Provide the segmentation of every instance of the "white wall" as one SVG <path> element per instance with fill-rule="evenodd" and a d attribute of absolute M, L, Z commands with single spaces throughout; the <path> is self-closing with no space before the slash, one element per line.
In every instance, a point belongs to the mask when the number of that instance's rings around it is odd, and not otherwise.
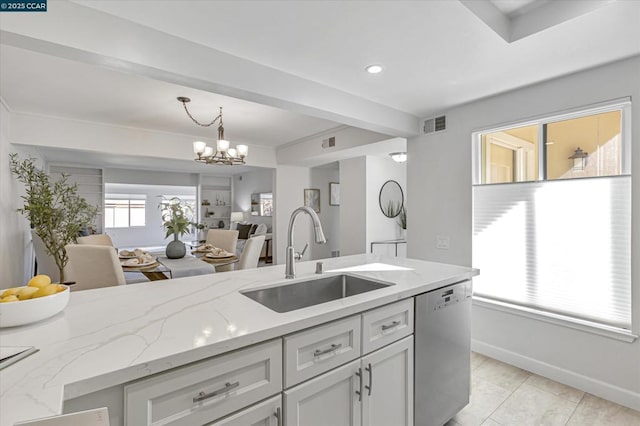
<path fill-rule="evenodd" d="M 370 252 L 370 243 L 373 241 L 379 241 L 396 239 L 401 236 L 397 218 L 388 218 L 383 214 L 379 204 L 379 194 L 382 187 L 387 180 L 394 180 L 399 183 L 405 197 L 405 205 L 407 200 L 406 193 L 406 163 L 398 163 L 394 161 L 389 157 L 380 157 L 366 156 L 366 242 L 367 252 Z M 391 245 L 376 246 L 375 252 L 381 254 L 394 255 L 394 251 L 395 247 Z"/>
<path fill-rule="evenodd" d="M 366 245 L 367 188 L 366 179 L 366 157 L 358 157 L 352 159 L 340 161 L 340 169 L 339 173 L 340 179 L 341 202 L 339 218 L 341 256 L 363 253 L 367 252 Z"/>
<path fill-rule="evenodd" d="M 327 244 L 316 244 L 314 240 L 310 245 L 311 254 L 310 259 L 321 259 L 331 257 L 332 251 L 340 250 L 340 212 L 341 206 L 333 206 L 329 205 L 329 182 L 339 182 L 339 167 L 336 162 L 335 167 L 328 168 L 326 167 L 316 167 L 311 169 L 311 187 L 316 188 L 320 190 L 320 212 L 318 215 L 322 224 L 324 233 L 327 240 Z"/>
<path fill-rule="evenodd" d="M 288 222 L 292 213 L 296 208 L 304 205 L 303 190 L 310 187 L 310 169 L 306 167 L 289 166 L 281 165 L 275 169 L 275 189 L 273 193 L 275 202 L 273 225 L 273 251 L 275 256 L 274 263 L 284 264 L 287 241 Z M 311 242 L 313 237 L 311 220 L 309 216 L 303 213 L 296 220 L 293 242 L 296 251 L 301 251 L 306 243 Z M 309 251 L 306 252 L 304 260 L 309 260 Z"/>
<path fill-rule="evenodd" d="M 23 185 L 17 181 L 11 173 L 9 162 L 9 154 L 17 152 L 22 160 L 28 157 L 24 152 L 11 145 L 9 141 L 9 112 L 0 100 L 0 254 L 0 288 L 24 285 L 29 277 L 32 259 L 30 237 L 28 233 L 29 225 L 27 220 L 16 210 L 23 205 L 21 197 L 24 193 Z"/>
<path fill-rule="evenodd" d="M 286 164 L 306 166 L 311 167 L 329 163 L 337 160 L 341 151 L 350 151 L 354 148 L 382 141 L 388 140 L 390 136 L 383 134 L 352 127 L 343 126 L 338 128 L 291 143 L 277 148 L 276 155 L 278 164 Z M 324 140 L 331 137 L 335 137 L 335 146 L 324 148 L 322 145 Z M 358 155 L 365 155 L 361 153 Z"/>
<path fill-rule="evenodd" d="M 198 175 L 190 173 L 176 173 L 155 171 L 107 168 L 103 170 L 103 179 L 105 183 L 133 184 L 148 185 L 163 185 L 186 186 L 196 186 L 198 182 Z"/>
<path fill-rule="evenodd" d="M 448 128 L 446 132 L 413 138 L 408 141 L 408 191 L 412 205 L 408 212 L 410 257 L 466 265 L 472 265 L 471 240 L 472 236 L 471 133 L 475 130 L 627 96 L 640 100 L 640 56 L 627 60 L 534 85 L 461 106 L 446 112 Z M 474 305 L 472 335 L 475 348 L 492 356 L 617 402 L 640 409 L 640 340 L 629 343 Z M 640 173 L 634 170 L 632 189 L 632 274 L 633 320 L 636 333 L 640 327 L 640 231 Z M 636 104 L 632 110 L 632 166 L 640 165 L 640 109 Z M 450 235 L 450 250 L 435 249 L 436 235 Z"/>
<path fill-rule="evenodd" d="M 242 211 L 244 214 L 245 221 L 254 224 L 265 223 L 270 231 L 272 229 L 272 217 L 251 216 L 251 194 L 264 192 L 266 193 L 273 192 L 273 187 L 274 169 L 263 169 L 259 170 L 240 174 L 233 176 L 233 205 L 232 212 Z"/>
<path fill-rule="evenodd" d="M 165 240 L 166 231 L 162 225 L 162 216 L 161 211 L 158 207 L 163 196 L 181 196 L 188 195 L 196 197 L 196 186 L 183 186 L 124 184 L 112 183 L 105 183 L 105 194 L 113 193 L 120 194 L 146 194 L 145 222 L 145 227 L 115 228 L 105 228 L 105 232 L 111 237 L 115 247 L 122 248 L 134 248 L 156 246 L 164 246 L 175 237 L 172 236 Z M 195 235 L 187 234 L 179 238 L 185 241 L 190 241 L 195 238 Z"/>
<path fill-rule="evenodd" d="M 96 123 L 62 118 L 14 112 L 11 117 L 10 139 L 12 143 L 34 146 L 51 147 L 73 150 L 80 150 L 95 153 L 102 153 L 120 156 L 124 153 L 129 156 L 139 157 L 140 168 L 146 168 L 145 160 L 153 153 L 153 158 L 161 160 L 182 160 L 193 163 L 193 152 L 189 142 L 197 138 L 215 146 L 215 139 L 209 139 L 191 135 L 158 131 L 100 123 Z M 275 152 L 274 148 L 251 145 L 251 150 L 246 160 L 248 166 L 275 167 Z"/>

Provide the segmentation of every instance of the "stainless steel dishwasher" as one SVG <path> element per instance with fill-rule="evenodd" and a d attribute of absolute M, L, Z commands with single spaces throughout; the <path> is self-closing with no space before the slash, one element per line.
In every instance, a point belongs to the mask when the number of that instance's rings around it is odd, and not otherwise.
<path fill-rule="evenodd" d="M 470 327 L 472 286 L 471 281 L 464 281 L 417 296 L 415 310 L 415 351 L 414 355 L 415 369 L 415 390 L 414 394 L 415 426 L 441 426 L 468 404 L 470 391 Z"/>

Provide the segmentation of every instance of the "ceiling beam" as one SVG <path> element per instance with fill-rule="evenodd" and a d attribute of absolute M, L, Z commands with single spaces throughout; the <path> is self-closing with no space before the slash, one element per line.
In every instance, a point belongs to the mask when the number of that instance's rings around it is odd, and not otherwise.
<path fill-rule="evenodd" d="M 411 114 L 347 93 L 343 91 L 161 32 L 93 9 L 69 2 L 55 2 L 45 14 L 1 14 L 0 19 L 0 43 L 94 65 L 122 72 L 137 74 L 154 79 L 242 99 L 393 136 L 409 136 L 418 134 L 418 118 Z M 166 102 L 176 102 L 173 98 Z"/>

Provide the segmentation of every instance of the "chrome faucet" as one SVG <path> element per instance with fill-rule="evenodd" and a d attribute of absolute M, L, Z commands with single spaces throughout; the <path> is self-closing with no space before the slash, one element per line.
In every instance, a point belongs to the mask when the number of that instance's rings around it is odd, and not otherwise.
<path fill-rule="evenodd" d="M 295 266 L 296 254 L 293 245 L 293 229 L 296 217 L 303 212 L 309 214 L 313 222 L 316 243 L 321 244 L 327 243 L 326 241 L 319 218 L 314 210 L 307 206 L 303 206 L 294 210 L 290 218 L 288 230 L 286 254 L 286 267 L 285 278 L 290 279 L 295 278 Z"/>

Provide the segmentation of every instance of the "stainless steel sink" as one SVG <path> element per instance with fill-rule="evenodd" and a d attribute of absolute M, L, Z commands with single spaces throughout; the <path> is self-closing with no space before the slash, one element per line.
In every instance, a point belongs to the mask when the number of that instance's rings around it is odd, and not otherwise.
<path fill-rule="evenodd" d="M 274 311 L 280 313 L 287 312 L 371 291 L 387 287 L 394 284 L 369 280 L 348 275 L 337 275 L 319 278 L 257 290 L 240 292 L 244 295 Z"/>

